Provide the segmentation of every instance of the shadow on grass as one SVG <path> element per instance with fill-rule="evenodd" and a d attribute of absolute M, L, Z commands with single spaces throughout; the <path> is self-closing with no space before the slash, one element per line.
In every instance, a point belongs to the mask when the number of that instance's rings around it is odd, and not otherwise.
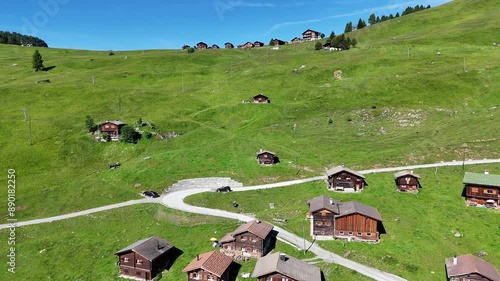
<path fill-rule="evenodd" d="M 49 71 L 55 68 L 57 66 L 48 66 L 50 67 L 45 67 L 40 70 L 44 71 Z"/>

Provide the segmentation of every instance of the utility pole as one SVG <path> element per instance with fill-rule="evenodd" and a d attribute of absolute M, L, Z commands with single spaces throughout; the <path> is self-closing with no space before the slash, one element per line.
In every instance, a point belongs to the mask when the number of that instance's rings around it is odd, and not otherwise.
<path fill-rule="evenodd" d="M 30 147 L 32 144 L 32 128 L 31 115 L 28 115 L 29 127 L 29 137 Z"/>
<path fill-rule="evenodd" d="M 302 221 L 303 231 L 303 252 L 305 256 L 306 253 L 306 249 L 305 234 L 305 221 L 308 219 L 306 218 Z"/>

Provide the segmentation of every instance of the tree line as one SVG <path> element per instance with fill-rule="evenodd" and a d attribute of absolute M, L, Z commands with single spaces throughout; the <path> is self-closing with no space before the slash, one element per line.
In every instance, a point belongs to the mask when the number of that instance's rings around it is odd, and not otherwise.
<path fill-rule="evenodd" d="M 18 33 L 14 32 L 0 31 L 0 44 L 21 45 L 27 46 L 44 47 L 48 47 L 47 43 L 41 39 L 33 36 L 25 35 Z"/>
<path fill-rule="evenodd" d="M 396 18 L 423 10 L 431 8 L 429 4 L 426 8 L 422 5 L 415 5 L 417 6 L 413 7 L 408 6 L 401 14 L 398 11 L 395 15 L 391 14 L 388 16 L 384 15 L 380 16 L 376 16 L 373 12 L 369 17 L 367 22 L 371 25 L 375 25 L 374 24 Z M 366 22 L 362 19 L 360 18 L 358 21 L 357 25 L 354 25 L 351 21 L 346 24 L 344 32 L 346 33 L 361 29 L 367 26 Z"/>

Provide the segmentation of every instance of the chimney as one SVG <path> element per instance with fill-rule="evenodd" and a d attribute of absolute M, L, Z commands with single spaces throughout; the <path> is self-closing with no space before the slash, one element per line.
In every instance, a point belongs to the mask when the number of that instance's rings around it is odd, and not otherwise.
<path fill-rule="evenodd" d="M 415 172 L 412 170 L 410 170 L 410 174 L 413 174 Z"/>
<path fill-rule="evenodd" d="M 263 152 L 262 146 L 260 149 L 260 152 Z"/>
<path fill-rule="evenodd" d="M 330 204 L 333 205 L 334 205 L 333 199 L 331 197 L 330 199 Z"/>
<path fill-rule="evenodd" d="M 285 261 L 287 260 L 286 255 L 284 253 L 280 253 L 279 256 L 280 260 Z"/>
<path fill-rule="evenodd" d="M 453 258 L 453 265 L 457 265 L 457 257 L 456 254 Z"/>
<path fill-rule="evenodd" d="M 489 170 L 485 170 L 484 173 L 484 174 L 488 175 L 489 174 Z"/>
<path fill-rule="evenodd" d="M 256 223 L 259 224 L 260 222 L 260 220 L 256 220 Z"/>

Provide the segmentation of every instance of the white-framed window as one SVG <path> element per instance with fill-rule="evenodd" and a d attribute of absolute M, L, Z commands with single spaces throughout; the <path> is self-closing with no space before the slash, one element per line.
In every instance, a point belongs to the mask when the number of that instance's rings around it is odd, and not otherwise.
<path fill-rule="evenodd" d="M 137 265 L 142 265 L 143 264 L 143 260 L 141 259 L 137 259 L 136 262 Z"/>
<path fill-rule="evenodd" d="M 358 232 L 357 235 L 358 236 L 362 236 L 362 232 Z"/>
<path fill-rule="evenodd" d="M 350 230 L 348 233 L 349 236 L 352 236 L 353 234 L 352 230 L 351 232 Z"/>
<path fill-rule="evenodd" d="M 366 236 L 371 237 L 372 235 L 372 233 L 368 232 L 366 235 Z"/>
<path fill-rule="evenodd" d="M 344 231 L 339 231 L 339 235 L 344 235 Z"/>
<path fill-rule="evenodd" d="M 247 237 L 245 236 L 241 236 L 241 241 L 246 241 L 247 239 Z"/>
<path fill-rule="evenodd" d="M 207 278 L 208 281 L 213 281 L 214 279 L 213 275 L 208 275 Z"/>
<path fill-rule="evenodd" d="M 200 280 L 200 275 L 198 273 L 194 272 L 193 274 L 192 272 L 192 278 L 196 280 Z"/>

